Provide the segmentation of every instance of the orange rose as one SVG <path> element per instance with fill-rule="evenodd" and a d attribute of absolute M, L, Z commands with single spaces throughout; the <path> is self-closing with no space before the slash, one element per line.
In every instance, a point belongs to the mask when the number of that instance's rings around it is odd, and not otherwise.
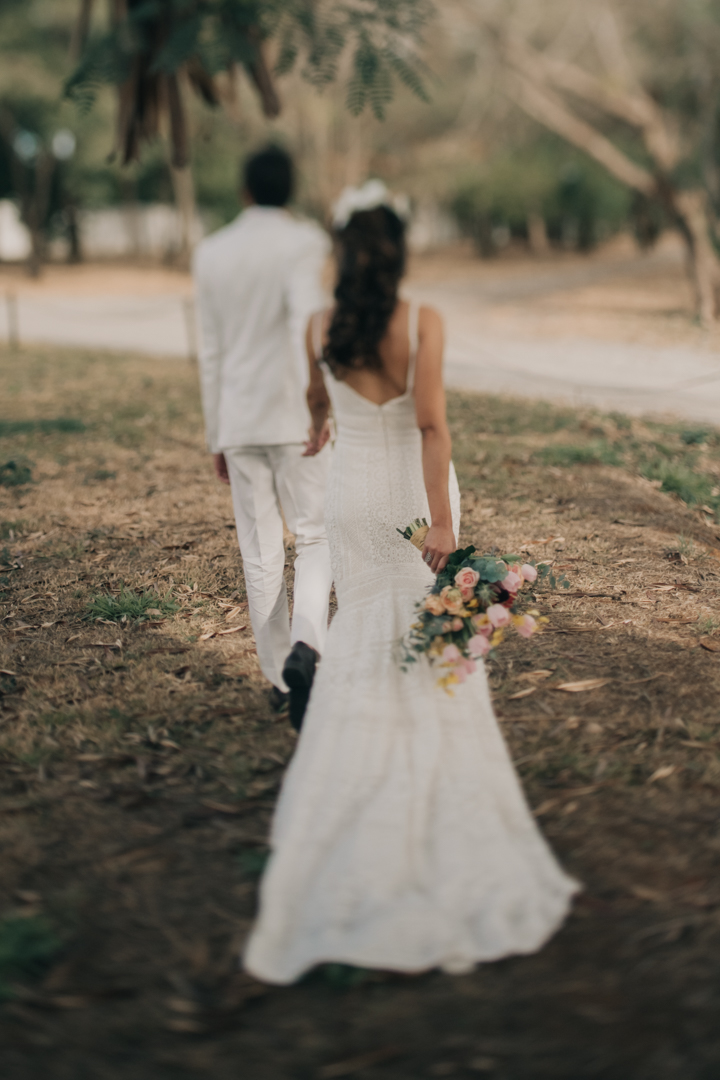
<path fill-rule="evenodd" d="M 436 594 L 430 594 L 426 599 L 424 605 L 425 609 L 433 615 L 437 616 L 445 614 L 445 605 L 441 597 Z"/>
<path fill-rule="evenodd" d="M 444 603 L 444 607 L 447 612 L 452 615 L 463 615 L 467 614 L 464 608 L 464 599 L 461 590 L 455 586 L 447 585 L 441 591 L 440 596 Z"/>

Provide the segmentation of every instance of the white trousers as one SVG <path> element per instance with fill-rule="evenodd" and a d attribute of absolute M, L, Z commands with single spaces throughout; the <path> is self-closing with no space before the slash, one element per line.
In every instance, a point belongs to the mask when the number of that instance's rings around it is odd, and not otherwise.
<path fill-rule="evenodd" d="M 303 457 L 303 444 L 274 445 L 230 448 L 224 451 L 229 474 L 240 550 L 242 556 L 250 615 L 261 670 L 267 679 L 282 691 L 288 690 L 281 675 L 284 662 L 293 644 L 300 640 L 322 653 L 327 632 L 329 599 L 332 577 L 324 519 L 324 502 L 331 450 L 329 445 L 314 457 Z M 287 593 L 284 577 L 285 554 L 282 515 L 295 538 L 296 550 L 292 629 L 290 625 Z"/>

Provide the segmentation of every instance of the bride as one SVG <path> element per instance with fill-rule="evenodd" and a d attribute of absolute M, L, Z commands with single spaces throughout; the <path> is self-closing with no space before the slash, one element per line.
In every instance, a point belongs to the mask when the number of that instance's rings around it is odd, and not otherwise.
<path fill-rule="evenodd" d="M 313 421 L 307 453 L 316 453 L 329 437 L 328 418 L 331 411 L 338 430 L 326 503 L 326 519 L 338 605 L 315 681 L 297 749 L 285 779 L 272 829 L 272 854 L 261 885 L 259 915 L 244 954 L 245 968 L 260 979 L 285 985 L 324 961 L 412 973 L 438 966 L 449 972 L 464 972 L 478 962 L 538 950 L 563 921 L 577 884 L 561 871 L 529 812 L 493 712 L 483 667 L 448 697 L 424 659 L 402 672 L 394 646 L 411 624 L 415 607 L 457 546 L 460 502 L 446 418 L 442 377 L 443 325 L 432 308 L 417 308 L 397 297 L 405 262 L 404 226 L 385 187 L 376 181 L 344 194 L 336 212 L 339 269 L 333 309 L 312 318 L 307 335 L 310 376 L 308 399 Z M 423 515 L 432 523 L 421 554 L 396 531 Z"/>

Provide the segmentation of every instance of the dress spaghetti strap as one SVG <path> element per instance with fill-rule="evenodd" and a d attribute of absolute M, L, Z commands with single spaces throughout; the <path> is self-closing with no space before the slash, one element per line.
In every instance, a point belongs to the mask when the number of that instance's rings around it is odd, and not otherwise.
<path fill-rule="evenodd" d="M 419 305 L 415 302 L 410 302 L 408 313 L 409 357 L 406 384 L 406 393 L 410 393 L 414 390 L 416 363 L 419 343 Z"/>

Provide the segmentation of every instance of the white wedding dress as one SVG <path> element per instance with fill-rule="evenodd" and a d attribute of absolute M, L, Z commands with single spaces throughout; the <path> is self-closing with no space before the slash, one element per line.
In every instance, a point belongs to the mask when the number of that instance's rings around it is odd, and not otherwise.
<path fill-rule="evenodd" d="M 538 950 L 562 922 L 578 884 L 561 871 L 529 811 L 493 713 L 483 664 L 451 697 L 435 685 L 438 677 L 424 659 L 405 673 L 398 665 L 396 643 L 408 630 L 417 603 L 435 579 L 416 549 L 395 530 L 428 513 L 413 395 L 417 318 L 411 310 L 411 356 L 406 393 L 380 406 L 325 373 L 338 431 L 325 509 L 338 606 L 318 670 L 298 746 L 285 778 L 272 829 L 272 854 L 261 885 L 259 915 L 243 956 L 246 969 L 260 979 L 286 985 L 322 961 L 416 973 L 439 965 L 448 971 L 466 971 L 477 962 Z M 453 468 L 450 489 L 456 535 L 459 518 L 459 492 Z"/>

